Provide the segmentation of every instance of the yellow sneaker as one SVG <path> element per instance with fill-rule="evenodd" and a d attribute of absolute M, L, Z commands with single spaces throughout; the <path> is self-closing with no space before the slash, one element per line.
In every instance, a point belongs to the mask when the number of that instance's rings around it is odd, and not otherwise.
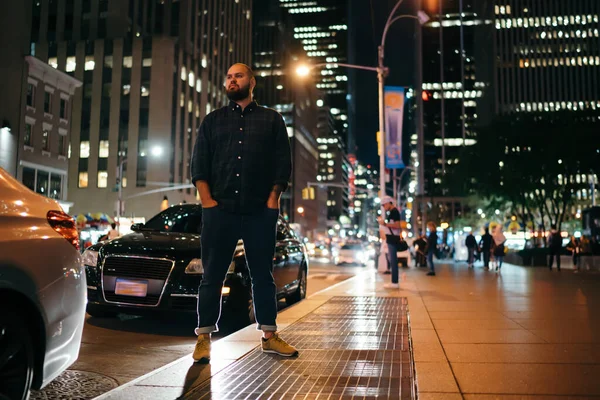
<path fill-rule="evenodd" d="M 262 348 L 262 352 L 267 353 L 272 353 L 287 357 L 297 356 L 299 354 L 297 350 L 292 346 L 279 337 L 277 333 L 273 333 L 273 335 L 268 339 L 261 339 Z"/>
<path fill-rule="evenodd" d="M 194 362 L 207 363 L 210 361 L 211 343 L 210 338 L 206 338 L 201 333 L 198 338 L 193 355 Z"/>

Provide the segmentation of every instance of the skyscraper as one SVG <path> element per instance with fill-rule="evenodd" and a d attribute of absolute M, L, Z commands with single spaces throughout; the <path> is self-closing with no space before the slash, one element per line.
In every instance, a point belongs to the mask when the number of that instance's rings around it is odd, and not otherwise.
<path fill-rule="evenodd" d="M 494 17 L 494 45 L 496 54 L 493 95 L 496 113 L 501 114 L 516 112 L 550 112 L 562 110 L 600 110 L 600 47 L 599 26 L 600 2 L 593 0 L 552 0 L 540 1 L 502 0 L 504 1 L 486 1 L 486 11 Z"/>
<path fill-rule="evenodd" d="M 74 212 L 105 212 L 113 215 L 117 201 L 116 186 L 122 185 L 124 215 L 151 216 L 157 212 L 165 194 L 171 203 L 195 200 L 195 190 L 189 187 L 147 194 L 151 190 L 190 184 L 190 157 L 197 130 L 204 116 L 212 110 L 228 103 L 222 81 L 229 65 L 235 62 L 251 62 L 251 0 L 241 0 L 229 2 L 190 0 L 69 0 L 61 1 L 39 0 L 33 2 L 32 51 L 33 55 L 83 82 L 83 88 L 73 102 L 73 133 L 70 145 L 69 178 L 69 197 L 74 203 Z M 123 171 L 123 177 L 119 176 L 119 166 Z"/>

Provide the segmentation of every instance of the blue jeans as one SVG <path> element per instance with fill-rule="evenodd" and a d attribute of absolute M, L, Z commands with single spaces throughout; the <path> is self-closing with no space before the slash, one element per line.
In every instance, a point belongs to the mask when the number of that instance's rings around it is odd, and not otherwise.
<path fill-rule="evenodd" d="M 399 274 L 397 254 L 397 245 L 392 245 L 388 243 L 387 245 L 388 249 L 387 259 L 391 270 L 391 283 L 399 283 Z"/>
<path fill-rule="evenodd" d="M 497 256 L 494 258 L 496 258 L 498 270 L 499 269 L 502 267 L 503 261 L 504 256 Z"/>
<path fill-rule="evenodd" d="M 468 253 L 468 264 L 470 265 L 474 264 L 475 258 L 475 248 L 473 247 L 469 247 L 468 249 L 467 247 Z"/>
<path fill-rule="evenodd" d="M 434 253 L 433 252 L 429 252 L 427 255 L 427 259 L 430 271 L 433 272 L 435 272 L 435 268 L 433 260 Z"/>
<path fill-rule="evenodd" d="M 241 215 L 229 213 L 218 208 L 219 206 L 203 210 L 201 245 L 201 254 L 204 273 L 199 287 L 197 308 L 198 316 L 198 326 L 196 334 L 218 331 L 217 323 L 221 312 L 221 290 L 237 244 L 240 237 L 244 242 L 245 254 L 252 282 L 252 289 L 255 313 L 257 322 L 257 329 L 265 331 L 276 331 L 277 302 L 276 295 L 276 287 L 273 276 L 273 257 L 276 240 L 276 226 L 279 210 L 266 208 L 251 215 Z"/>

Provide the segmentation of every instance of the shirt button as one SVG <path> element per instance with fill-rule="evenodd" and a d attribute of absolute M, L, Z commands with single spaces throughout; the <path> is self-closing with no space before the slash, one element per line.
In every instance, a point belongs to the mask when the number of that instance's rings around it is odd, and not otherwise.
<path fill-rule="evenodd" d="M 238 159 L 241 159 L 243 157 L 239 156 L 238 155 Z"/>
<path fill-rule="evenodd" d="M 243 131 L 243 128 L 240 128 L 240 131 Z"/>
<path fill-rule="evenodd" d="M 238 194 L 240 192 L 236 190 L 235 193 Z"/>
<path fill-rule="evenodd" d="M 239 144 L 242 144 L 242 141 L 239 141 Z"/>
<path fill-rule="evenodd" d="M 241 174 L 236 174 L 237 177 L 241 176 L 239 175 Z"/>

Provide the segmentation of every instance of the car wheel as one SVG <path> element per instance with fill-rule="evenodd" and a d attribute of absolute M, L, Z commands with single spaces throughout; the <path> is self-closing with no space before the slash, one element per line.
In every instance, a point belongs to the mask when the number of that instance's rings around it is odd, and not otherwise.
<path fill-rule="evenodd" d="M 26 325 L 23 321 L 23 317 L 19 318 L 15 313 L 5 310 L 0 310 L 0 399 L 28 399 L 34 373 L 34 349 L 32 341 Z"/>
<path fill-rule="evenodd" d="M 298 287 L 296 291 L 292 294 L 286 298 L 286 303 L 289 305 L 296 303 L 300 301 L 306 297 L 307 287 L 307 269 L 303 266 L 301 270 Z"/>
<path fill-rule="evenodd" d="M 119 312 L 110 311 L 100 308 L 95 307 L 92 305 L 88 305 L 86 309 L 86 312 L 91 316 L 97 318 L 113 318 L 117 316 Z"/>

